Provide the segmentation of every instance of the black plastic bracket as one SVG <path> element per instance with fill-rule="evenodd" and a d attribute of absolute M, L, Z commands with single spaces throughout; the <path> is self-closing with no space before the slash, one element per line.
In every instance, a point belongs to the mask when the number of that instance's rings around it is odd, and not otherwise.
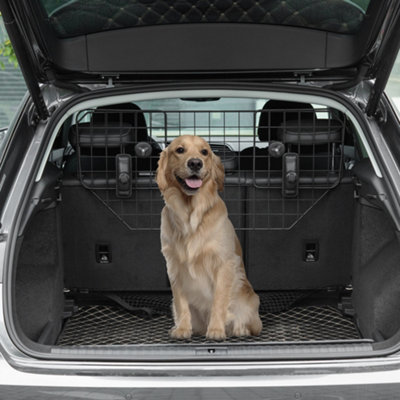
<path fill-rule="evenodd" d="M 132 193 L 132 162 L 130 154 L 117 154 L 116 157 L 116 196 L 119 198 L 127 198 L 131 197 Z"/>
<path fill-rule="evenodd" d="M 317 241 L 306 241 L 305 243 L 304 241 L 303 256 L 303 261 L 307 262 L 308 263 L 313 262 L 317 262 L 319 259 L 319 242 Z"/>
<path fill-rule="evenodd" d="M 282 193 L 283 197 L 288 198 L 298 197 L 299 173 L 299 165 L 298 154 L 294 153 L 285 153 L 283 156 L 283 166 Z"/>
<path fill-rule="evenodd" d="M 112 255 L 111 248 L 110 244 L 106 243 L 96 243 L 95 246 L 95 254 L 96 262 L 100 264 L 110 264 L 112 261 Z"/>

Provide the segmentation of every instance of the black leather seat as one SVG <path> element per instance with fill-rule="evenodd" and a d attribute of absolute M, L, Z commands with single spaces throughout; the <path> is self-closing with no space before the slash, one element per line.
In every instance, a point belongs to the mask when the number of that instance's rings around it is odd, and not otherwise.
<path fill-rule="evenodd" d="M 261 111 L 257 131 L 257 135 L 260 142 L 264 142 L 266 146 L 262 148 L 257 147 L 250 147 L 241 151 L 240 156 L 240 165 L 242 170 L 253 170 L 253 166 L 257 170 L 280 170 L 282 167 L 282 162 L 280 158 L 274 158 L 269 156 L 268 147 L 271 142 L 279 140 L 278 136 L 278 132 L 284 122 L 289 120 L 296 121 L 301 117 L 303 119 L 313 120 L 314 116 L 314 110 L 311 104 L 288 101 L 272 100 L 268 100 L 264 105 Z"/>
<path fill-rule="evenodd" d="M 92 172 L 108 174 L 115 171 L 115 155 L 123 153 L 132 155 L 132 170 L 137 171 L 155 171 L 161 148 L 148 134 L 144 113 L 138 106 L 132 103 L 125 103 L 101 107 L 93 111 L 90 122 L 79 123 L 70 127 L 69 140 L 75 152 L 67 160 L 64 170 L 65 174 L 75 174 L 79 171 L 87 174 Z M 141 142 L 149 143 L 151 150 L 151 155 L 146 158 L 137 157 L 135 153 L 135 145 Z"/>
<path fill-rule="evenodd" d="M 298 154 L 300 171 L 308 171 L 312 173 L 319 172 L 333 172 L 338 170 L 340 158 L 340 145 L 342 141 L 344 127 L 342 121 L 331 119 L 318 119 L 310 120 L 306 118 L 297 120 L 287 121 L 278 128 L 277 132 L 278 140 L 284 144 L 287 152 Z"/>

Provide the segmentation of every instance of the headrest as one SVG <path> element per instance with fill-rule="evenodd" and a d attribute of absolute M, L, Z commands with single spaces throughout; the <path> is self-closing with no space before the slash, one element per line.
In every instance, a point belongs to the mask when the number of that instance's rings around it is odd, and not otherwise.
<path fill-rule="evenodd" d="M 69 140 L 74 149 L 79 144 L 80 147 L 103 148 L 116 148 L 122 145 L 134 144 L 134 138 L 133 129 L 131 125 L 127 123 L 108 123 L 106 128 L 102 124 L 98 125 L 91 123 L 81 123 L 76 125 L 71 126 L 69 134 Z M 79 137 L 79 143 L 78 142 Z"/>
<path fill-rule="evenodd" d="M 237 157 L 234 151 L 230 149 L 227 145 L 223 144 L 209 143 L 212 150 L 214 154 L 220 157 L 222 163 L 224 167 L 225 172 L 232 171 L 236 170 L 238 162 Z"/>
<path fill-rule="evenodd" d="M 136 142 L 145 141 L 148 139 L 147 128 L 145 117 L 140 107 L 132 103 L 123 103 L 119 104 L 115 104 L 106 106 L 102 106 L 92 112 L 92 122 L 97 125 L 107 125 L 110 123 L 126 123 L 136 128 Z"/>
<path fill-rule="evenodd" d="M 287 121 L 279 127 L 278 136 L 279 140 L 286 144 L 309 145 L 315 145 L 339 142 L 342 140 L 343 125 L 340 121 L 334 120 L 316 120 L 312 121 L 302 120 Z"/>
<path fill-rule="evenodd" d="M 140 115 L 139 114 L 143 115 L 140 107 L 132 103 L 123 103 L 119 104 L 115 104 L 100 107 L 94 111 L 92 119 L 94 123 L 104 123 L 105 121 L 104 115 L 107 113 L 107 120 L 111 122 L 120 122 L 122 116 L 123 122 L 127 122 L 132 123 L 134 114 Z"/>
<path fill-rule="evenodd" d="M 311 104 L 288 101 L 274 100 L 270 100 L 265 103 L 261 112 L 258 128 L 258 136 L 260 141 L 278 140 L 278 131 L 281 124 L 286 120 L 295 120 L 299 118 L 304 119 L 313 120 L 315 115 L 314 110 Z"/>

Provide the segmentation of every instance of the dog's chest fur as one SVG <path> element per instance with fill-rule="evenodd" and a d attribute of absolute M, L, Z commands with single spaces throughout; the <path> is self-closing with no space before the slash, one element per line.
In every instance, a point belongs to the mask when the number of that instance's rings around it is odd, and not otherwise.
<path fill-rule="evenodd" d="M 165 241 L 168 243 L 168 247 L 174 248 L 174 256 L 178 262 L 178 264 L 186 268 L 182 268 L 188 271 L 193 278 L 197 277 L 201 274 L 213 271 L 204 271 L 209 268 L 210 262 L 210 257 L 215 257 L 218 252 L 218 246 L 213 237 L 213 230 L 205 231 L 201 223 L 196 226 L 196 230 L 192 230 L 191 219 L 189 218 L 185 221 L 180 221 L 176 224 L 177 220 L 174 218 L 172 224 L 170 220 L 169 238 Z"/>
<path fill-rule="evenodd" d="M 212 295 L 214 287 L 215 268 L 222 263 L 219 259 L 220 253 L 220 244 L 215 237 L 214 229 L 218 229 L 218 225 L 222 222 L 222 218 L 217 218 L 214 222 L 213 229 L 204 230 L 203 218 L 199 219 L 195 229 L 193 229 L 193 219 L 198 217 L 194 214 L 186 214 L 182 213 L 178 215 L 172 210 L 167 207 L 163 210 L 162 219 L 162 251 L 167 260 L 167 265 L 169 278 L 173 281 L 180 282 L 183 289 L 191 300 L 199 304 L 203 302 L 207 303 L 212 300 Z M 205 303 L 204 307 L 209 307 Z"/>

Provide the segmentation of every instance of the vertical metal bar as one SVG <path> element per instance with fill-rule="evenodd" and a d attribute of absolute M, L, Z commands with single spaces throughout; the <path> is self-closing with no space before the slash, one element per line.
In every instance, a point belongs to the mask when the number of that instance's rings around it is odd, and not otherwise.
<path fill-rule="evenodd" d="M 119 141 L 119 147 L 120 153 L 126 153 L 126 149 L 125 146 L 129 146 L 129 140 L 128 143 L 124 144 L 122 139 L 123 137 L 123 128 L 124 112 L 128 113 L 128 111 L 125 111 L 121 109 L 114 111 L 117 113 L 118 117 Z M 125 202 L 123 199 L 119 199 L 121 217 L 126 224 L 126 219 L 125 206 Z M 137 120 L 135 120 L 133 129 L 136 130 L 137 128 Z M 107 171 L 108 169 L 108 152 L 106 156 L 107 162 Z M 114 161 L 116 156 L 114 153 Z M 114 165 L 115 170 L 118 169 Z M 118 183 L 116 180 L 116 185 L 118 185 Z M 108 172 L 107 175 L 109 175 Z M 115 178 L 118 179 L 118 177 Z"/>
<path fill-rule="evenodd" d="M 336 143 L 333 142 L 332 145 L 332 150 L 331 167 L 331 171 L 334 172 L 335 170 L 335 157 L 336 147 Z M 329 147 L 330 149 L 330 146 Z"/>
<path fill-rule="evenodd" d="M 281 213 L 281 228 L 282 230 L 285 226 L 285 221 L 284 217 L 285 213 L 285 198 L 282 194 L 281 199 L 282 197 L 281 206 L 282 204 Z M 283 131 L 286 132 L 287 130 L 287 114 L 286 110 L 282 110 L 283 112 Z M 282 186 L 284 183 L 282 179 L 282 181 Z M 299 149 L 297 149 L 298 151 L 299 154 Z M 282 177 L 283 179 L 285 178 L 283 177 Z"/>
<path fill-rule="evenodd" d="M 223 145 L 225 146 L 226 144 L 226 111 L 223 111 Z M 223 149 L 223 156 L 225 152 L 225 147 Z"/>
<path fill-rule="evenodd" d="M 268 171 L 267 176 L 268 180 L 267 183 L 265 191 L 266 190 L 267 191 L 266 195 L 267 207 L 267 228 L 271 228 L 271 186 L 272 188 L 271 179 L 271 161 L 269 153 L 267 153 L 267 165 Z M 268 124 L 268 147 L 270 146 L 271 142 L 271 122 L 272 118 L 271 115 L 272 111 L 271 110 L 267 110 Z"/>
<path fill-rule="evenodd" d="M 196 115 L 196 111 L 191 111 L 191 114 L 193 114 L 193 122 L 190 122 L 194 125 L 192 125 L 192 129 L 194 133 L 195 136 L 197 136 L 197 132 Z M 184 133 L 185 135 L 185 132 Z"/>
<path fill-rule="evenodd" d="M 209 111 L 207 112 L 208 122 L 208 140 L 210 143 L 211 139 L 211 112 Z"/>
<path fill-rule="evenodd" d="M 342 150 L 340 153 L 338 176 L 339 181 L 340 180 L 342 176 L 343 172 L 344 156 L 344 145 L 345 141 L 346 123 L 346 118 L 348 118 L 344 116 L 344 120 L 342 121 L 341 134 L 341 144 Z"/>
<path fill-rule="evenodd" d="M 269 110 L 267 111 L 268 123 L 268 149 L 271 144 L 271 110 Z M 268 170 L 267 175 L 268 179 L 267 186 L 270 186 L 271 178 L 271 158 L 268 151 L 267 156 L 267 168 Z"/>
<path fill-rule="evenodd" d="M 316 166 L 315 168 L 316 156 L 316 149 L 315 144 L 316 140 L 316 113 L 314 110 L 312 114 L 313 120 L 313 125 L 312 129 L 313 129 L 312 135 L 313 139 L 312 148 L 312 156 L 311 154 L 312 160 L 312 184 L 314 187 L 315 183 L 315 174 Z"/>
<path fill-rule="evenodd" d="M 149 172 L 147 177 L 148 179 L 148 185 L 150 193 L 150 216 L 149 220 L 150 220 L 149 224 L 148 229 L 153 229 L 153 214 L 154 210 L 153 209 L 154 205 L 153 190 L 154 192 L 153 181 L 153 177 L 152 164 L 154 155 L 151 153 L 149 160 Z M 152 131 L 149 131 L 147 139 L 149 143 L 154 142 L 152 134 Z M 147 191 L 144 190 L 142 191 L 143 197 Z M 147 185 L 146 185 L 144 189 L 145 189 Z"/>
<path fill-rule="evenodd" d="M 239 215 L 238 218 L 239 224 L 238 229 L 243 231 L 244 227 L 242 221 L 245 218 L 243 214 L 245 208 L 243 202 L 242 190 L 243 191 L 241 180 L 242 179 L 241 168 L 241 156 L 240 158 L 241 150 L 241 112 L 237 110 L 237 124 L 238 122 L 237 131 L 237 137 L 238 159 L 238 170 L 236 171 L 238 179 L 238 191 L 239 195 L 238 204 Z M 241 234 L 243 239 L 245 236 L 245 234 Z"/>
<path fill-rule="evenodd" d="M 82 182 L 82 169 L 81 156 L 80 137 L 80 133 L 79 124 L 80 122 L 79 117 L 79 113 L 77 118 L 76 125 L 76 139 L 77 147 L 78 167 L 78 177 L 80 182 Z"/>
<path fill-rule="evenodd" d="M 93 188 L 94 178 L 94 174 L 93 169 L 94 171 L 93 156 L 93 128 L 93 115 L 95 114 L 92 114 L 92 117 L 90 123 L 90 170 L 91 168 L 90 175 L 91 177 L 90 184 Z"/>
<path fill-rule="evenodd" d="M 253 195 L 252 202 L 253 206 L 252 209 L 252 213 L 251 217 L 252 221 L 252 229 L 255 230 L 255 226 L 256 204 L 256 186 L 257 188 L 256 181 L 256 132 L 257 118 L 256 120 L 257 114 L 257 110 L 253 115 L 253 148 L 252 155 L 253 153 L 252 162 L 252 178 L 253 176 L 252 183 L 251 187 L 252 185 L 251 191 Z"/>
<path fill-rule="evenodd" d="M 179 122 L 178 126 L 179 126 L 178 130 L 179 132 L 179 136 L 181 136 L 181 127 L 182 123 L 181 118 L 181 113 L 183 112 L 179 111 L 178 112 L 178 118 Z"/>
<path fill-rule="evenodd" d="M 296 219 L 299 218 L 301 206 L 301 198 L 302 192 L 299 186 L 298 191 L 298 193 L 295 199 L 293 199 L 296 203 L 295 202 L 296 207 L 295 216 Z M 299 165 L 298 172 L 299 176 L 296 178 L 298 179 L 300 178 L 301 164 L 302 158 L 305 157 L 305 161 L 309 161 L 307 159 L 308 155 L 303 156 L 301 153 L 301 149 L 299 143 L 297 147 L 298 157 L 298 161 Z M 297 113 L 297 121 L 298 125 L 297 130 L 299 134 L 300 137 L 301 133 L 302 111 L 300 108 Z M 306 121 L 309 119 L 304 117 Z M 307 109 L 305 112 L 307 116 Z"/>
<path fill-rule="evenodd" d="M 257 110 L 253 115 L 253 131 L 252 150 L 252 171 L 253 179 L 253 183 L 254 185 L 256 181 L 255 177 L 256 179 L 256 126 Z"/>

